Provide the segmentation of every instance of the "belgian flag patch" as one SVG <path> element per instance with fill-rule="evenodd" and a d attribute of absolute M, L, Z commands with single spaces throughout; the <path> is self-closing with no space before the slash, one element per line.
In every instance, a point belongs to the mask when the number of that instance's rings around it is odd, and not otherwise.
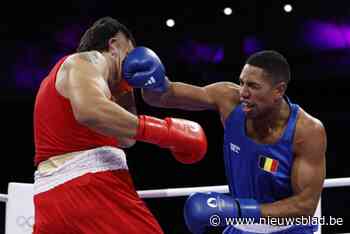
<path fill-rule="evenodd" d="M 278 160 L 274 159 L 271 158 L 266 156 L 260 155 L 259 162 L 259 167 L 265 171 L 272 173 L 275 173 L 277 171 L 279 163 Z"/>

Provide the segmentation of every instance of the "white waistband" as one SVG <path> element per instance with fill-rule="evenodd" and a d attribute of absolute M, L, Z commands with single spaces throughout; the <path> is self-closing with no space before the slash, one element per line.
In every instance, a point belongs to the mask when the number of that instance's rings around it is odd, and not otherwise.
<path fill-rule="evenodd" d="M 108 146 L 101 147 L 84 151 L 76 155 L 71 159 L 63 163 L 63 164 L 52 171 L 48 172 L 43 172 L 35 171 L 34 194 L 38 194 L 49 190 L 55 187 L 68 181 L 90 172 L 94 173 L 95 172 L 110 171 L 108 170 L 128 169 L 126 158 L 124 151 L 120 149 Z"/>
<path fill-rule="evenodd" d="M 256 233 L 260 233 L 264 234 L 268 233 L 272 233 L 285 230 L 290 228 L 294 225 L 279 226 L 275 226 L 266 224 L 253 223 L 255 224 L 238 224 L 234 225 L 235 228 L 239 230 L 249 232 Z"/>

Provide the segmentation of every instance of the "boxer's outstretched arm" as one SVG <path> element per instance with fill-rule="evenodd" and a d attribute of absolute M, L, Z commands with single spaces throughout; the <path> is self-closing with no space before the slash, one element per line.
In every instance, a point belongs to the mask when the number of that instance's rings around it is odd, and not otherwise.
<path fill-rule="evenodd" d="M 142 96 L 146 103 L 153 106 L 167 108 L 175 108 L 187 110 L 216 110 L 220 111 L 228 107 L 231 108 L 233 104 L 237 104 L 239 101 L 239 85 L 229 82 L 219 82 L 211 84 L 207 86 L 203 87 L 196 86 L 180 82 L 170 82 L 168 88 L 166 92 L 155 92 L 151 90 L 147 89 L 142 89 Z"/>
<path fill-rule="evenodd" d="M 221 114 L 227 112 L 226 107 L 233 108 L 239 101 L 239 86 L 230 82 L 219 82 L 204 87 L 200 87 L 180 82 L 171 82 L 165 75 L 165 69 L 156 53 L 145 47 L 137 47 L 129 53 L 123 62 L 122 71 L 123 76 L 130 86 L 137 88 L 142 88 L 143 98 L 148 104 L 159 107 L 170 108 L 177 108 L 187 110 L 219 110 Z"/>
<path fill-rule="evenodd" d="M 297 129 L 296 135 L 301 134 L 301 137 L 295 136 L 295 157 L 293 165 L 291 179 L 294 195 L 290 197 L 273 203 L 261 205 L 261 212 L 263 217 L 290 217 L 313 216 L 316 209 L 323 186 L 325 174 L 326 135 L 325 130 L 321 122 L 308 116 L 302 128 Z"/>

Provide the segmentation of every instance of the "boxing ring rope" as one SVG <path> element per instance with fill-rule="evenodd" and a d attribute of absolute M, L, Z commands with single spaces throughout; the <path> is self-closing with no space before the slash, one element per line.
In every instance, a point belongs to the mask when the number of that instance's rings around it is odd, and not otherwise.
<path fill-rule="evenodd" d="M 228 193 L 229 189 L 227 185 L 223 185 L 219 186 L 208 186 L 196 187 L 174 188 L 163 189 L 149 190 L 144 190 L 138 191 L 138 194 L 143 198 L 151 198 L 172 197 L 187 196 L 195 192 L 209 192 Z M 342 178 L 326 179 L 324 183 L 324 188 L 337 187 L 343 187 L 350 186 L 350 177 L 345 177 L 347 178 Z"/>
<path fill-rule="evenodd" d="M 141 198 L 151 198 L 174 197 L 187 196 L 192 193 L 197 192 L 209 192 L 228 193 L 229 189 L 227 185 L 222 185 L 218 186 L 205 186 L 195 187 L 173 188 L 162 189 L 146 190 L 141 190 L 137 191 Z M 346 178 L 341 178 L 325 179 L 323 188 L 340 187 L 345 187 L 350 186 L 350 177 L 344 177 Z M 7 194 L 0 194 L 0 202 L 7 202 L 8 198 Z"/>
<path fill-rule="evenodd" d="M 0 202 L 7 202 L 8 199 L 7 194 L 0 194 Z"/>

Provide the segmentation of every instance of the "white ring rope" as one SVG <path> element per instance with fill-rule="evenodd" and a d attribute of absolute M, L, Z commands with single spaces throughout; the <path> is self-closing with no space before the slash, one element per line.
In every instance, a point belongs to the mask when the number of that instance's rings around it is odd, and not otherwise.
<path fill-rule="evenodd" d="M 175 188 L 162 189 L 152 190 L 144 190 L 138 191 L 138 194 L 143 198 L 151 198 L 172 197 L 187 196 L 195 192 L 211 192 L 228 193 L 229 189 L 227 185 L 223 185 L 219 186 L 209 186 L 197 187 Z M 342 178 L 326 179 L 324 183 L 324 188 L 335 187 L 339 187 L 350 186 L 350 177 L 345 177 L 347 178 Z"/>
<path fill-rule="evenodd" d="M 7 198 L 7 194 L 0 194 L 0 202 L 7 202 L 8 196 Z"/>
<path fill-rule="evenodd" d="M 138 191 L 139 196 L 143 198 L 153 198 L 170 197 L 174 197 L 187 196 L 195 192 L 211 192 L 226 193 L 230 192 L 227 185 L 222 185 L 220 186 L 208 186 L 196 187 L 176 188 L 161 189 L 153 190 L 144 190 Z"/>
<path fill-rule="evenodd" d="M 148 190 L 143 190 L 137 191 L 140 197 L 145 198 L 155 198 L 170 197 L 174 197 L 187 196 L 195 192 L 211 192 L 228 193 L 229 191 L 228 186 L 226 185 L 223 185 L 219 186 L 209 186 L 195 187 L 173 188 L 162 189 Z M 324 183 L 324 188 L 335 187 L 341 187 L 350 186 L 350 177 L 345 177 L 347 178 L 342 178 L 326 179 Z M 7 194 L 0 194 L 0 202 L 7 202 L 8 197 Z"/>

